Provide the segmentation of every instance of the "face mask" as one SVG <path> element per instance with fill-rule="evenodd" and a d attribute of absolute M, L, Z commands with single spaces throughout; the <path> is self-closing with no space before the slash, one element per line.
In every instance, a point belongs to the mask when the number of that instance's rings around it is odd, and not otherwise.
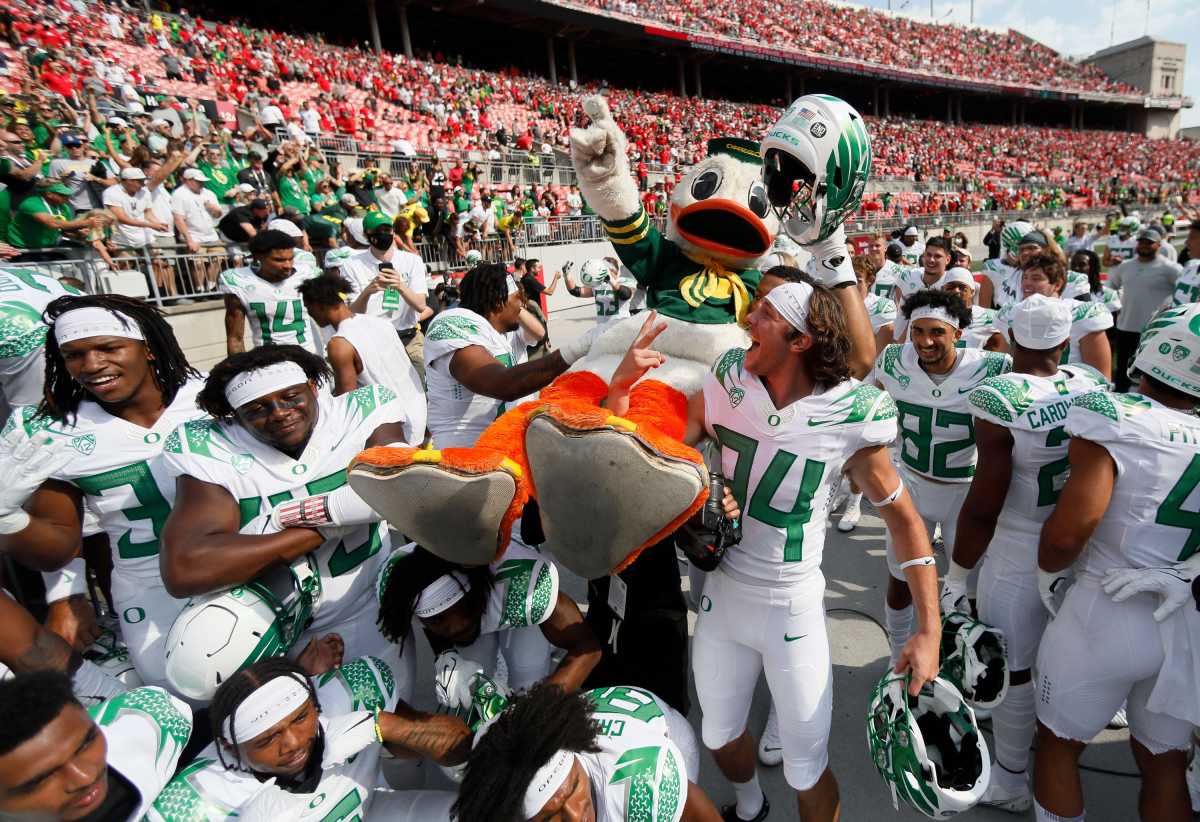
<path fill-rule="evenodd" d="M 392 247 L 393 243 L 393 235 L 389 234 L 384 235 L 372 234 L 367 237 L 369 244 L 378 251 L 385 251 Z"/>

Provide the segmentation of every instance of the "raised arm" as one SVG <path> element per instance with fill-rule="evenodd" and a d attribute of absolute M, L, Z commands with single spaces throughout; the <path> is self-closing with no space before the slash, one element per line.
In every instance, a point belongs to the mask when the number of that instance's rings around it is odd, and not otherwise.
<path fill-rule="evenodd" d="M 602 647 L 591 629 L 585 621 L 577 605 L 569 596 L 560 592 L 553 612 L 547 621 L 540 626 L 543 634 L 552 645 L 565 650 L 566 654 L 559 666 L 547 679 L 568 691 L 578 690 L 601 659 Z"/>

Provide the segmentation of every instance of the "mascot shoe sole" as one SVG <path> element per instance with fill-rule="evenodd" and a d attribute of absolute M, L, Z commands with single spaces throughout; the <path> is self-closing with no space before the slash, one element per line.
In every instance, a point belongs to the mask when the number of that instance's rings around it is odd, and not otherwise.
<path fill-rule="evenodd" d="M 525 436 L 526 454 L 533 478 L 549 549 L 563 566 L 586 579 L 600 578 L 633 562 L 640 550 L 664 538 L 703 505 L 707 495 L 708 474 L 703 465 L 665 454 L 653 444 L 656 431 L 642 432 L 637 424 L 597 409 L 595 414 L 560 414 L 556 408 L 543 408 L 531 414 Z"/>
<path fill-rule="evenodd" d="M 463 565 L 484 565 L 496 560 L 501 529 L 525 503 L 520 468 L 513 462 L 497 454 L 490 459 L 467 449 L 427 450 L 376 448 L 360 453 L 349 469 L 348 482 L 355 492 L 396 530 L 443 559 Z"/>

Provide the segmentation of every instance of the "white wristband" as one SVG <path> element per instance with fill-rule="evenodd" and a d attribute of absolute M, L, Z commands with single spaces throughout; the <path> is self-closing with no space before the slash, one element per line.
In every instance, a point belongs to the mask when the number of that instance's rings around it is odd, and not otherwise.
<path fill-rule="evenodd" d="M 904 489 L 904 484 L 902 478 L 895 489 L 886 497 L 880 501 L 869 500 L 875 508 L 880 508 L 894 503 L 900 496 Z"/>
<path fill-rule="evenodd" d="M 904 562 L 899 564 L 899 570 L 902 571 L 910 567 L 919 566 L 933 566 L 937 563 L 933 556 L 922 556 Z"/>
<path fill-rule="evenodd" d="M 83 595 L 87 593 L 86 561 L 81 557 L 77 557 L 69 562 L 65 567 L 53 572 L 43 572 L 42 577 L 46 589 L 45 596 L 47 604 L 62 600 L 77 595 Z"/>

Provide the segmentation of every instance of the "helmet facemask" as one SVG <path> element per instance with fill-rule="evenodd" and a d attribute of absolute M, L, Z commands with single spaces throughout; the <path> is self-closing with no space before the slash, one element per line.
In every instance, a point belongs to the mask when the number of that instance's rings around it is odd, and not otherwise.
<path fill-rule="evenodd" d="M 771 206 L 786 234 L 797 237 L 809 227 L 819 223 L 817 208 L 824 194 L 824 187 L 816 186 L 816 173 L 797 157 L 774 147 L 766 152 L 763 164 L 763 177 Z"/>

